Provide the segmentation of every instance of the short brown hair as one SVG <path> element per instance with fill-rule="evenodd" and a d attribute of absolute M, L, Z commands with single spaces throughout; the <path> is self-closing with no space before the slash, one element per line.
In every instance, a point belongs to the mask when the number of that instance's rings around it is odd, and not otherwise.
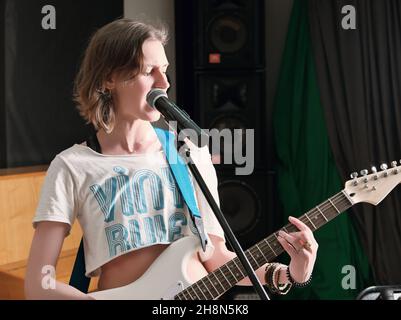
<path fill-rule="evenodd" d="M 115 73 L 126 78 L 127 80 L 132 79 L 141 71 L 143 60 L 142 44 L 148 39 L 154 39 L 160 41 L 164 46 L 167 42 L 168 34 L 167 27 L 163 24 L 157 27 L 153 25 L 128 19 L 118 19 L 102 27 L 93 34 L 85 51 L 80 68 L 75 79 L 73 97 L 80 115 L 89 123 L 93 124 L 96 130 L 102 128 L 109 133 L 113 130 L 115 122 L 115 114 L 112 96 L 105 93 L 105 82 Z"/>

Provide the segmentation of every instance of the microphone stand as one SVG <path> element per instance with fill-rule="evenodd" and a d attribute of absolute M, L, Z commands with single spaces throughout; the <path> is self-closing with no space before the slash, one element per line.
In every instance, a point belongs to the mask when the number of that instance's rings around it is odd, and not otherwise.
<path fill-rule="evenodd" d="M 185 152 L 186 162 L 194 177 L 221 226 L 230 244 L 234 250 L 242 265 L 245 269 L 247 274 L 260 298 L 263 300 L 271 300 L 264 289 L 250 263 L 228 223 L 213 197 L 203 178 L 194 162 L 193 162 L 190 154 L 190 150 L 184 141 L 178 141 L 176 148 L 177 147 L 178 154 L 182 146 L 185 148 Z M 181 130 L 179 125 L 176 132 L 178 138 Z M 176 120 L 172 119 L 166 119 L 162 117 L 166 120 Z M 167 122 L 167 126 L 170 127 L 168 124 Z"/>

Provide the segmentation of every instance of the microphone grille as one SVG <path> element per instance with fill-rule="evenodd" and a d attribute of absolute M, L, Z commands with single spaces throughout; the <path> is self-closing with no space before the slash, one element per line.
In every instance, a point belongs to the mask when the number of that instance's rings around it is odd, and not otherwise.
<path fill-rule="evenodd" d="M 163 97 L 168 98 L 168 96 L 166 92 L 160 89 L 151 89 L 147 95 L 146 100 L 149 105 L 154 108 L 155 108 L 155 104 L 158 98 Z"/>

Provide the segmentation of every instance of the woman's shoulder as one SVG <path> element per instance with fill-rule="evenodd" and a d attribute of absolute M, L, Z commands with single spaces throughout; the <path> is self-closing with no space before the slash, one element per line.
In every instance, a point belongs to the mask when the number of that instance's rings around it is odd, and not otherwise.
<path fill-rule="evenodd" d="M 63 150 L 56 155 L 53 161 L 58 161 L 62 160 L 65 162 L 71 162 L 75 160 L 82 160 L 85 156 L 89 154 L 87 149 L 86 142 L 81 142 L 83 143 L 77 143 L 73 145 L 68 148 Z"/>
<path fill-rule="evenodd" d="M 48 175 L 52 176 L 56 176 L 59 174 L 67 174 L 79 177 L 82 173 L 82 169 L 89 160 L 86 161 L 91 154 L 86 150 L 89 147 L 85 147 L 82 143 L 79 144 L 75 144 L 68 148 L 60 152 L 54 157 L 49 166 L 48 171 Z"/>

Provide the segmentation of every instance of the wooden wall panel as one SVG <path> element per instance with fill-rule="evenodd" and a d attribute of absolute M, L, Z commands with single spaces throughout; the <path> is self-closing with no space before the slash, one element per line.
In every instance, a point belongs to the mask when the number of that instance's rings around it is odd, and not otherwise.
<path fill-rule="evenodd" d="M 40 195 L 41 189 L 46 173 L 47 167 L 29 167 L 18 169 L 0 169 L 0 299 L 23 299 L 23 283 L 25 275 L 26 264 L 34 232 L 32 225 L 32 220 L 34 216 Z M 58 263 L 57 268 L 57 280 L 68 283 L 75 259 L 76 253 L 82 236 L 82 232 L 78 222 L 75 222 L 69 236 L 65 239 Z M 91 283 L 90 291 L 96 287 L 97 279 L 94 279 Z"/>

